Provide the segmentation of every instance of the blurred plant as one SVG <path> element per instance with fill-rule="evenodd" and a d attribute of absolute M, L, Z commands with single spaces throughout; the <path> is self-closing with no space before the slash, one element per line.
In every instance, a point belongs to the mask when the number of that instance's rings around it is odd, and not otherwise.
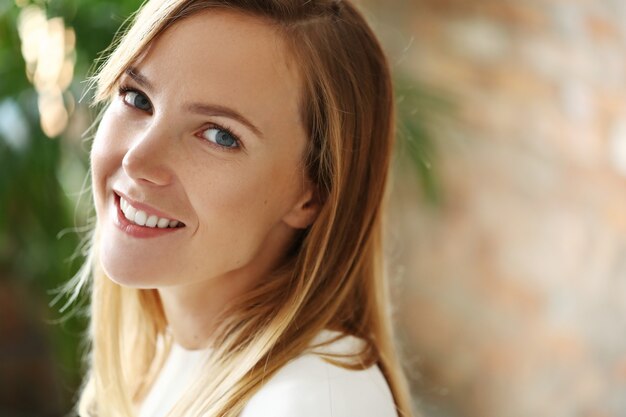
<path fill-rule="evenodd" d="M 425 197 L 425 201 L 437 206 L 441 201 L 441 190 L 434 167 L 436 159 L 436 146 L 432 139 L 431 129 L 435 125 L 438 116 L 448 113 L 451 109 L 451 103 L 446 100 L 443 95 L 439 95 L 422 86 L 411 77 L 398 71 L 395 75 L 395 93 L 397 102 L 397 151 L 400 155 L 400 161 L 404 170 L 414 170 Z M 410 166 L 405 166 L 408 161 Z"/>

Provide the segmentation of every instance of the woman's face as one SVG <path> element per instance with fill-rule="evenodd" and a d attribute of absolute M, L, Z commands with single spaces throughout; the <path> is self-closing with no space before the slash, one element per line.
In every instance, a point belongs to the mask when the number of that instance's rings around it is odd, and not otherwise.
<path fill-rule="evenodd" d="M 245 275 L 249 279 L 264 274 L 274 266 L 293 239 L 295 229 L 307 227 L 313 219 L 315 208 L 311 200 L 312 190 L 302 168 L 306 137 L 301 121 L 299 105 L 301 81 L 288 54 L 284 41 L 272 26 L 258 19 L 229 11 L 211 11 L 197 14 L 178 22 L 159 36 L 120 79 L 120 92 L 114 97 L 101 122 L 92 149 L 93 190 L 100 231 L 100 259 L 105 272 L 116 282 L 128 286 L 151 288 L 199 282 L 217 277 L 228 278 Z"/>

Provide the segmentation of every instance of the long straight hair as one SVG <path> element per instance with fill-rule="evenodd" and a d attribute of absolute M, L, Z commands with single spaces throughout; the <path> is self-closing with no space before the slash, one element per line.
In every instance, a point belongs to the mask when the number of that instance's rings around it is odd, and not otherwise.
<path fill-rule="evenodd" d="M 389 385 L 400 416 L 412 416 L 409 393 L 394 347 L 382 253 L 382 208 L 395 133 L 393 90 L 388 63 L 380 45 L 361 13 L 348 1 L 308 0 L 150 0 L 136 13 L 127 30 L 121 32 L 92 81 L 95 88 L 95 104 L 107 104 L 114 95 L 118 79 L 159 34 L 186 17 L 208 9 L 225 8 L 257 17 L 280 29 L 302 76 L 301 117 L 309 137 L 305 157 L 307 174 L 315 186 L 321 209 L 314 223 L 298 237 L 284 263 L 245 294 L 223 316 L 213 338 L 215 348 L 204 366 L 207 370 L 177 404 L 169 415 L 236 417 L 254 393 L 285 364 L 308 349 L 314 337 L 323 329 L 333 329 L 365 340 L 364 348 L 346 360 L 334 360 L 338 365 L 357 370 L 378 364 Z M 166 332 L 167 324 L 157 290 L 125 288 L 108 279 L 98 261 L 99 232 L 97 224 L 92 236 L 87 268 L 75 280 L 76 288 L 91 287 L 91 311 L 89 368 L 78 406 L 80 416 L 133 417 L 133 403 L 145 394 L 159 366 L 157 340 L 172 341 Z"/>

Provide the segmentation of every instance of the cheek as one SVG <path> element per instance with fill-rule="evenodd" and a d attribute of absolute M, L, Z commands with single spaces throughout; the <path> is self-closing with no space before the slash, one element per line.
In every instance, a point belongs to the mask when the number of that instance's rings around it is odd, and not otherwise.
<path fill-rule="evenodd" d="M 103 204 L 106 196 L 106 188 L 107 180 L 121 163 L 120 150 L 114 146 L 121 142 L 112 137 L 113 132 L 118 131 L 115 126 L 115 118 L 111 117 L 111 113 L 108 109 L 103 116 L 93 141 L 90 155 L 90 159 L 92 178 L 92 188 L 97 212 Z"/>
<path fill-rule="evenodd" d="M 286 162 L 282 164 L 243 164 L 236 170 L 210 175 L 211 180 L 199 183 L 197 187 L 199 198 L 193 203 L 198 208 L 201 225 L 207 233 L 233 243 L 235 239 L 247 241 L 249 245 L 254 246 L 278 223 L 294 203 L 300 188 L 297 178 L 299 174 L 294 174 L 295 169 L 286 169 L 290 164 Z"/>

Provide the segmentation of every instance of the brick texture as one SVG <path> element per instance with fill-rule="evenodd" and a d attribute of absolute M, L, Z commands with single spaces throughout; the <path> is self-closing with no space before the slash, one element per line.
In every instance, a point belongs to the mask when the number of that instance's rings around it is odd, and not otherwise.
<path fill-rule="evenodd" d="M 626 415 L 626 89 L 626 2 L 615 0 L 522 1 L 498 0 L 446 0 L 370 1 L 366 4 L 397 70 L 411 74 L 415 80 L 453 104 L 444 112 L 428 119 L 437 151 L 431 162 L 442 186 L 443 200 L 437 208 L 426 203 L 405 171 L 398 170 L 393 185 L 389 245 L 400 333 L 407 342 L 407 362 L 412 368 L 412 378 L 419 407 L 426 416 L 470 417 L 587 416 L 617 417 Z"/>

